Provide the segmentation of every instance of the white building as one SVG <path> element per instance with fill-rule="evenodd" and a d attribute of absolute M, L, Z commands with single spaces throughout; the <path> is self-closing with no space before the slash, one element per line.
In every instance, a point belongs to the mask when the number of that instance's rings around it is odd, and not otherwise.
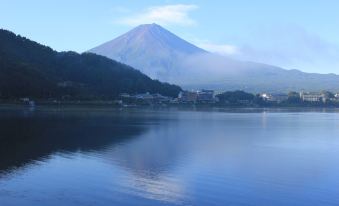
<path fill-rule="evenodd" d="M 264 93 L 260 95 L 261 97 L 261 99 L 262 97 L 264 101 L 273 102 L 280 103 L 287 100 L 288 99 L 288 95 L 286 94 L 272 94 Z"/>
<path fill-rule="evenodd" d="M 300 99 L 301 97 L 302 101 L 307 102 L 326 102 L 327 100 L 326 95 L 321 93 L 309 93 L 301 92 L 300 95 Z"/>

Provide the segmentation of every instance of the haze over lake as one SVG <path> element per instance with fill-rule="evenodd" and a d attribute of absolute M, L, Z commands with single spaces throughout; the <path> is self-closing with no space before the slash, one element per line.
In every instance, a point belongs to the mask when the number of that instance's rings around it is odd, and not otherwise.
<path fill-rule="evenodd" d="M 84 109 L 78 108 L 60 110 L 55 108 L 30 110 L 25 108 L 2 108 L 0 112 L 0 202 L 1 206 L 22 205 L 63 205 L 67 206 L 80 205 L 337 205 L 339 201 L 339 160 L 339 114 L 335 111 L 298 112 L 279 110 L 266 111 L 262 110 L 195 111 L 184 111 L 170 110 L 160 111 L 142 110 Z"/>

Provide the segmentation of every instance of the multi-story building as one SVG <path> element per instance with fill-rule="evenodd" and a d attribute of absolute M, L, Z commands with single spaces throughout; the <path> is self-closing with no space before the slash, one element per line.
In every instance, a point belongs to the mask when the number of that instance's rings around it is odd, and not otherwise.
<path fill-rule="evenodd" d="M 326 95 L 321 93 L 310 92 L 306 93 L 305 92 L 301 92 L 300 95 L 301 100 L 305 102 L 326 102 L 327 100 Z"/>
<path fill-rule="evenodd" d="M 198 95 L 197 92 L 187 91 L 183 91 L 181 92 L 180 92 L 178 97 L 179 101 L 179 102 L 186 103 L 195 103 L 197 100 Z"/>
<path fill-rule="evenodd" d="M 202 91 L 198 91 L 197 96 L 197 101 L 203 103 L 211 103 L 215 102 L 214 93 L 214 91 L 212 90 L 200 90 Z"/>

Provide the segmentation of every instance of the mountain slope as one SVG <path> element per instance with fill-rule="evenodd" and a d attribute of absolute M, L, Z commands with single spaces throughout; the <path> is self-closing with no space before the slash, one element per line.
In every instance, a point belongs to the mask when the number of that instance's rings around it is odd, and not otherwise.
<path fill-rule="evenodd" d="M 48 47 L 44 46 L 8 31 L 4 30 L 0 30 L 0 98 L 30 97 L 43 98 L 69 96 L 76 98 L 113 98 L 124 92 L 133 93 L 147 92 L 158 93 L 169 96 L 176 96 L 180 90 L 180 87 L 159 82 L 151 79 L 145 75 L 129 66 L 117 62 L 104 57 L 93 54 L 78 54 L 74 52 L 57 52 Z"/>
<path fill-rule="evenodd" d="M 185 41 L 156 24 L 145 24 L 137 27 L 125 34 L 113 40 L 99 46 L 88 51 L 94 53 L 105 56 L 112 59 L 131 65 L 146 74 L 154 78 L 165 80 L 167 75 L 172 73 L 174 68 L 179 60 L 189 55 L 199 54 L 207 52 Z"/>
<path fill-rule="evenodd" d="M 146 74 L 163 81 L 167 81 L 173 83 L 178 84 L 186 88 L 190 88 L 194 89 L 205 88 L 224 90 L 240 89 L 252 92 L 286 92 L 292 90 L 312 90 L 316 91 L 323 90 L 339 91 L 339 76 L 332 74 L 316 74 L 306 73 L 296 70 L 287 70 L 277 67 L 260 63 L 240 61 L 210 53 L 199 48 L 181 39 L 160 26 L 155 24 L 149 25 L 142 25 L 119 37 L 95 48 L 89 51 L 133 66 Z"/>

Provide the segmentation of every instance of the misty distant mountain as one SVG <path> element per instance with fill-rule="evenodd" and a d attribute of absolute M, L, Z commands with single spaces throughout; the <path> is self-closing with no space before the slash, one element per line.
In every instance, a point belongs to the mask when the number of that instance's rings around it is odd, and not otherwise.
<path fill-rule="evenodd" d="M 176 97 L 181 90 L 181 88 L 177 86 L 164 83 L 152 79 L 131 67 L 99 55 L 87 53 L 83 54 L 79 54 L 74 52 L 57 52 L 48 47 L 42 45 L 6 30 L 0 30 L 0 99 L 9 99 L 21 97 L 29 97 L 45 99 L 48 98 L 61 98 L 66 96 L 73 99 L 112 99 L 125 92 L 131 94 L 147 92 L 155 93 L 159 93 L 163 95 Z"/>
<path fill-rule="evenodd" d="M 284 92 L 294 90 L 308 90 L 317 91 L 322 90 L 339 91 L 339 76 L 332 74 L 322 74 L 306 73 L 296 70 L 288 70 L 270 65 L 252 62 L 240 61 L 210 53 L 182 39 L 158 25 L 153 24 L 139 26 L 123 35 L 115 39 L 90 50 L 89 51 L 133 66 L 153 78 L 178 84 L 186 88 L 198 89 L 201 88 L 207 88 L 223 90 L 234 90 L 239 89 L 254 92 Z"/>

